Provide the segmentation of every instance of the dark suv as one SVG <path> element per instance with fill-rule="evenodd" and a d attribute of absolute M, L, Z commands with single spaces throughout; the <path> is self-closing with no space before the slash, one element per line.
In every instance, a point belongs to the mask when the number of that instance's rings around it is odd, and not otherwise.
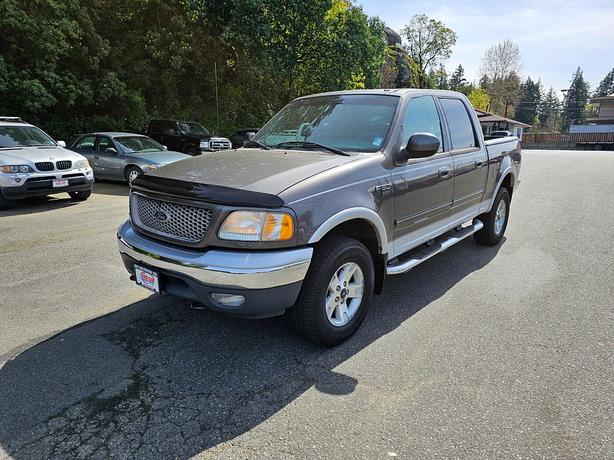
<path fill-rule="evenodd" d="M 185 121 L 156 119 L 150 122 L 146 134 L 150 137 L 164 145 L 170 150 L 182 152 L 194 156 L 206 152 L 231 149 L 231 143 L 229 139 L 215 136 L 211 133 L 201 123 Z"/>

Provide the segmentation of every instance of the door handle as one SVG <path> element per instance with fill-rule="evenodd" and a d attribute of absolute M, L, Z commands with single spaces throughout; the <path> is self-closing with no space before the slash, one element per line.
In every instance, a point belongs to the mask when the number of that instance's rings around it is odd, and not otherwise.
<path fill-rule="evenodd" d="M 477 168 L 481 168 L 485 163 L 485 162 L 481 160 L 477 160 L 476 162 L 475 160 L 475 165 Z"/>
<path fill-rule="evenodd" d="M 441 167 L 443 168 L 439 168 L 438 173 L 440 177 L 445 178 L 449 177 L 452 171 L 452 169 L 448 167 Z"/>

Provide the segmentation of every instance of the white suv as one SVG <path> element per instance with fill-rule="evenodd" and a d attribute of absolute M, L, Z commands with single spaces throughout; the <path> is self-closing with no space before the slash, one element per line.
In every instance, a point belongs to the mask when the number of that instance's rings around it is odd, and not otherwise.
<path fill-rule="evenodd" d="M 42 196 L 65 192 L 75 201 L 84 201 L 91 195 L 94 179 L 93 172 L 86 158 L 79 154 L 66 149 L 62 141 L 57 142 L 40 129 L 23 121 L 17 117 L 0 117 L 0 209 L 8 208 L 11 201 L 33 196 Z"/>

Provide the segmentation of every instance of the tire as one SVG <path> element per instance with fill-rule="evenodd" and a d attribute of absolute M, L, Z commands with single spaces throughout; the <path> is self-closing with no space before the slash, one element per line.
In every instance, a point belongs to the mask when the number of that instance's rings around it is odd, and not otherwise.
<path fill-rule="evenodd" d="M 143 174 L 142 170 L 139 168 L 135 166 L 131 166 L 127 168 L 126 169 L 124 173 L 126 180 L 128 183 L 130 185 L 134 179 Z"/>
<path fill-rule="evenodd" d="M 289 319 L 298 333 L 308 340 L 318 345 L 331 346 L 337 345 L 349 338 L 361 324 L 367 312 L 373 294 L 374 282 L 374 265 L 371 255 L 365 246 L 353 239 L 337 236 L 333 236 L 324 240 L 315 250 L 313 259 L 295 305 L 288 312 Z M 326 307 L 327 303 L 331 306 L 329 315 Z M 347 284 L 343 285 L 344 277 Z M 362 284 L 362 296 L 360 289 Z"/>
<path fill-rule="evenodd" d="M 0 210 L 4 210 L 9 209 L 11 205 L 11 201 L 9 200 L 4 199 L 4 198 L 1 192 L 0 193 Z"/>
<path fill-rule="evenodd" d="M 85 201 L 91 196 L 92 192 L 91 190 L 86 190 L 88 191 L 79 191 L 69 192 L 69 195 L 73 201 Z"/>
<path fill-rule="evenodd" d="M 185 153 L 188 155 L 194 156 L 198 155 L 199 152 L 198 151 L 195 147 L 191 146 L 190 146 L 185 149 Z"/>
<path fill-rule="evenodd" d="M 477 243 L 482 245 L 491 246 L 497 245 L 501 240 L 505 232 L 509 219 L 511 198 L 507 188 L 503 187 L 497 193 L 492 209 L 488 212 L 477 217 L 484 224 L 483 228 L 474 234 L 474 238 Z M 504 212 L 503 217 L 500 213 Z"/>

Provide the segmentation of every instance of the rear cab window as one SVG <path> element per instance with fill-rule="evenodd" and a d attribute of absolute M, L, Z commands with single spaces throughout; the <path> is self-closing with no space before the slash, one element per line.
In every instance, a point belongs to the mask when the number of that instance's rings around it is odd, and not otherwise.
<path fill-rule="evenodd" d="M 465 105 L 460 99 L 446 98 L 440 98 L 442 109 L 447 123 L 453 150 L 460 150 L 474 148 L 478 147 L 477 139 L 471 119 Z"/>

